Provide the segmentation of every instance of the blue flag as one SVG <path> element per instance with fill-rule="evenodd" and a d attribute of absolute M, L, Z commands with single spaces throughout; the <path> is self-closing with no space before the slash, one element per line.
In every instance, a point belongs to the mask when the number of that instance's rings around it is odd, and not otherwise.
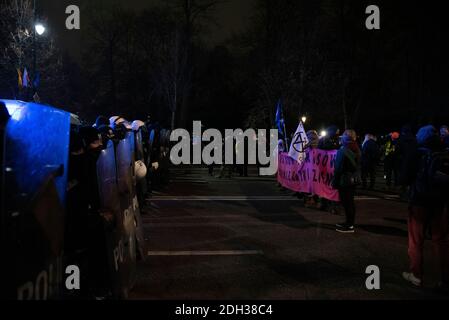
<path fill-rule="evenodd" d="M 279 135 L 279 136 L 284 142 L 286 146 L 290 144 L 289 143 L 286 131 L 285 121 L 283 111 L 282 103 L 281 98 L 278 102 L 277 106 L 276 119 L 276 125 L 278 129 Z"/>
<path fill-rule="evenodd" d="M 25 67 L 23 75 L 23 85 L 21 85 L 25 88 L 29 87 L 31 85 L 30 81 L 31 83 L 30 78 L 27 70 Z"/>
<path fill-rule="evenodd" d="M 278 102 L 276 116 L 276 125 L 278 129 L 279 133 L 280 136 L 285 138 L 285 122 L 283 112 L 282 103 L 280 99 Z"/>

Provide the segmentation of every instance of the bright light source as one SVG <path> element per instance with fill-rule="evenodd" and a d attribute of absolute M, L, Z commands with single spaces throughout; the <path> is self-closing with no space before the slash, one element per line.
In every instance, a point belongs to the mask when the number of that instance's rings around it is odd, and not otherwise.
<path fill-rule="evenodd" d="M 305 116 L 304 115 L 301 119 L 302 122 L 305 123 L 307 122 L 307 117 Z"/>
<path fill-rule="evenodd" d="M 36 24 L 35 26 L 35 30 L 37 34 L 41 36 L 42 35 L 45 33 L 46 29 L 42 24 Z"/>
<path fill-rule="evenodd" d="M 327 132 L 325 131 L 321 131 L 321 137 L 326 137 L 327 136 Z"/>

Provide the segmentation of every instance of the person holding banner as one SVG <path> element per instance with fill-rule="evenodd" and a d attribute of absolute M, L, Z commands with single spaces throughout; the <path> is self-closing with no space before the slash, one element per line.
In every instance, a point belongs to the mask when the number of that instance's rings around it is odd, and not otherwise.
<path fill-rule="evenodd" d="M 335 171 L 333 183 L 333 187 L 339 191 L 340 199 L 341 203 L 344 208 L 346 217 L 346 222 L 341 224 L 336 224 L 336 231 L 343 233 L 354 233 L 355 231 L 354 227 L 356 214 L 355 199 L 356 186 L 360 183 L 359 169 L 361 157 L 361 152 L 359 147 L 356 142 L 357 136 L 355 130 L 346 130 L 342 137 L 342 146 L 338 152 L 335 167 Z"/>
<path fill-rule="evenodd" d="M 304 147 L 308 150 L 318 149 L 319 139 L 320 141 L 319 136 L 317 131 L 313 130 L 309 130 L 306 134 L 307 136 L 308 144 Z M 304 200 L 305 207 L 310 208 L 319 208 L 320 204 L 320 197 L 314 194 L 306 194 Z"/>

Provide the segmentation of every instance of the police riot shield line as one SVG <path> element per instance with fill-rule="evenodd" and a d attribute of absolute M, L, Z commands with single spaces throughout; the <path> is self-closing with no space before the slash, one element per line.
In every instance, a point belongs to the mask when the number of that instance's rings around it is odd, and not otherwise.
<path fill-rule="evenodd" d="M 64 224 L 64 206 L 67 183 L 67 172 L 69 149 L 70 114 L 45 106 L 14 101 L 4 101 L 11 117 L 6 125 L 4 152 L 2 196 L 2 244 L 7 260 L 3 262 L 1 294 L 3 298 L 23 300 L 39 300 L 54 299 L 60 297 L 62 290 L 62 267 Z"/>
<path fill-rule="evenodd" d="M 130 214 L 126 222 L 128 227 L 134 230 L 139 252 L 142 259 L 146 258 L 145 241 L 139 203 L 137 196 L 137 182 L 135 174 L 135 160 L 136 144 L 134 132 L 128 132 L 124 140 L 121 140 L 117 146 L 117 167 L 120 195 L 123 210 L 128 210 Z"/>
<path fill-rule="evenodd" d="M 135 170 L 133 170 L 134 180 L 135 182 L 133 186 L 133 194 L 135 195 L 133 198 L 133 205 L 135 217 L 136 229 L 136 234 L 139 252 L 141 260 L 145 260 L 147 253 L 142 220 L 141 215 L 141 207 L 143 206 L 148 189 L 147 188 L 147 182 L 146 177 L 140 178 L 142 179 L 137 179 Z M 135 163 L 135 160 L 139 160 L 143 161 L 146 166 L 148 171 L 149 165 L 145 162 L 145 157 L 141 132 L 139 131 L 137 135 L 138 138 L 136 139 L 135 148 L 137 150 L 137 155 L 139 158 L 134 159 L 133 163 Z"/>
<path fill-rule="evenodd" d="M 135 165 L 137 158 L 136 152 L 137 153 L 139 149 L 143 153 L 139 156 L 144 157 L 141 131 L 138 131 L 140 139 L 136 139 L 136 136 L 134 132 L 129 132 L 126 138 L 130 140 L 131 164 L 132 185 L 131 186 L 132 204 L 134 216 L 134 223 L 136 230 L 136 238 L 139 252 L 141 260 L 145 260 L 147 252 L 146 253 L 145 236 L 144 238 L 143 223 L 141 217 L 140 205 L 137 193 L 137 189 L 139 184 L 136 175 Z"/>
<path fill-rule="evenodd" d="M 112 290 L 115 297 L 122 297 L 127 291 L 127 282 L 126 275 L 128 271 L 127 260 L 123 256 L 123 248 L 124 234 L 121 225 L 123 222 L 123 214 L 120 203 L 117 181 L 117 174 L 115 153 L 115 149 L 112 141 L 110 141 L 106 149 L 102 151 L 97 163 L 97 169 L 98 183 L 101 206 L 105 209 L 109 210 L 113 215 L 115 220 L 113 227 L 108 227 L 105 223 L 105 233 L 108 258 L 108 263 Z"/>

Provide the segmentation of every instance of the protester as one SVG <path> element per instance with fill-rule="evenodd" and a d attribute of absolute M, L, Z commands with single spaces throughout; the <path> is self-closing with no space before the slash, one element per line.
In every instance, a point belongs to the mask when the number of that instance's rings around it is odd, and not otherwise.
<path fill-rule="evenodd" d="M 339 139 L 340 130 L 339 130 L 337 126 L 330 126 L 326 131 L 326 136 L 322 137 L 319 142 L 318 147 L 318 149 L 323 150 L 328 150 L 326 151 L 333 150 L 338 150 L 340 146 Z"/>
<path fill-rule="evenodd" d="M 403 277 L 409 282 L 418 287 L 423 286 L 424 274 L 423 268 L 425 233 L 427 228 L 430 227 L 432 236 L 432 241 L 435 248 L 435 252 L 440 261 L 442 276 L 442 282 L 439 288 L 448 291 L 449 287 L 449 222 L 447 208 L 444 208 L 448 198 L 448 183 L 447 179 L 449 172 L 445 172 L 446 180 L 441 180 L 437 179 L 436 174 L 441 174 L 444 170 L 443 164 L 441 156 L 449 157 L 448 152 L 440 153 L 444 148 L 435 128 L 432 126 L 427 126 L 420 129 L 417 135 L 417 142 L 419 147 L 416 159 L 410 159 L 410 161 L 415 161 L 417 170 L 409 179 L 413 182 L 411 187 L 408 230 L 409 232 L 409 244 L 410 272 L 403 272 Z M 435 168 L 436 165 L 440 166 Z"/>
<path fill-rule="evenodd" d="M 230 165 L 223 162 L 220 169 L 220 173 L 218 177 L 219 178 L 221 179 L 226 178 L 231 179 L 233 174 L 233 167 Z M 222 141 L 222 149 L 223 155 L 226 154 L 226 145 L 228 140 L 232 138 L 229 137 L 226 137 L 226 141 L 224 138 Z M 235 152 L 234 154 L 234 161 L 235 159 Z"/>
<path fill-rule="evenodd" d="M 314 149 L 318 148 L 320 141 L 319 136 L 317 131 L 313 130 L 310 130 L 306 133 L 309 143 L 304 147 Z"/>
<path fill-rule="evenodd" d="M 239 140 L 241 139 L 237 139 L 235 146 L 235 152 L 236 158 L 243 149 L 243 163 L 244 164 L 237 164 L 236 162 L 236 168 L 238 173 L 240 177 L 248 177 L 248 161 L 249 161 L 247 153 L 244 150 L 246 150 L 245 148 L 246 144 L 245 140 L 241 141 Z"/>
<path fill-rule="evenodd" d="M 400 136 L 399 132 L 392 132 L 389 136 L 387 141 L 385 145 L 385 153 L 384 166 L 385 176 L 387 188 L 391 188 L 394 178 L 394 186 L 399 186 L 399 178 L 398 174 L 399 166 L 399 156 L 397 147 Z"/>
<path fill-rule="evenodd" d="M 343 134 L 342 141 L 342 146 L 338 151 L 336 160 L 333 187 L 339 191 L 340 199 L 345 210 L 346 222 L 336 225 L 336 230 L 341 233 L 355 233 L 354 223 L 355 224 L 356 209 L 355 206 L 355 191 L 360 179 L 358 175 L 360 161 L 361 159 L 361 152 L 356 142 L 357 136 L 354 130 L 348 130 Z"/>
<path fill-rule="evenodd" d="M 380 152 L 379 147 L 373 134 L 368 134 L 365 136 L 365 140 L 362 145 L 361 169 L 362 177 L 363 188 L 366 189 L 368 188 L 368 179 L 370 180 L 369 189 L 374 189 L 376 181 L 376 171 L 379 160 Z"/>

